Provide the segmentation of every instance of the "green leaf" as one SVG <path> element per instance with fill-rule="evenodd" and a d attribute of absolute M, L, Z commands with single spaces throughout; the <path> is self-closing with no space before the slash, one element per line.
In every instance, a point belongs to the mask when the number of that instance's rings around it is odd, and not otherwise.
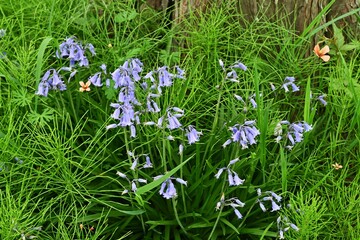
<path fill-rule="evenodd" d="M 116 88 L 115 90 L 112 85 L 113 85 L 113 83 L 112 81 L 110 85 L 112 86 L 108 87 L 104 86 L 103 88 L 105 92 L 106 99 L 109 100 L 114 100 L 116 98 L 117 94 Z"/>
<path fill-rule="evenodd" d="M 115 16 L 115 22 L 120 23 L 129 21 L 134 19 L 138 14 L 135 10 L 130 10 L 132 11 L 123 11 L 119 13 Z"/>
<path fill-rule="evenodd" d="M 344 43 L 345 43 L 343 34 L 341 29 L 339 29 L 334 23 L 333 25 L 334 35 L 335 43 L 336 47 L 340 50 L 343 47 Z"/>
<path fill-rule="evenodd" d="M 350 51 L 356 49 L 360 49 L 360 42 L 354 42 L 347 44 L 343 45 L 340 49 L 340 51 Z"/>

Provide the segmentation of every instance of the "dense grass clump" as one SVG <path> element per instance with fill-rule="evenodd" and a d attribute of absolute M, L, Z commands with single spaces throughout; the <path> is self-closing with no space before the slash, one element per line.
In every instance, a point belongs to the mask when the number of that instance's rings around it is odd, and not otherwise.
<path fill-rule="evenodd" d="M 131 1 L 48 0 L 44 1 L 4 1 L 0 8 L 0 239 L 171 239 L 356 239 L 360 237 L 359 208 L 359 130 L 360 125 L 359 42 L 351 38 L 345 41 L 342 30 L 333 25 L 335 35 L 331 40 L 322 36 L 318 17 L 299 37 L 292 28 L 283 28 L 280 22 L 271 22 L 259 15 L 254 22 L 247 22 L 227 3 L 208 9 L 206 13 L 191 14 L 179 25 L 169 22 L 168 12 L 159 12 Z M 312 53 L 312 41 L 315 36 L 330 59 Z"/>

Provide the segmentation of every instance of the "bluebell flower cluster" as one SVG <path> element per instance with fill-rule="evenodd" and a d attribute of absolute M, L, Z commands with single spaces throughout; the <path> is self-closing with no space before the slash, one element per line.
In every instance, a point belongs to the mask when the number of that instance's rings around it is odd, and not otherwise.
<path fill-rule="evenodd" d="M 42 96 L 47 97 L 49 90 L 58 90 L 62 91 L 66 90 L 66 85 L 61 79 L 62 77 L 59 72 L 63 71 L 70 72 L 70 77 L 69 75 L 68 81 L 75 76 L 77 72 L 76 68 L 77 66 L 84 67 L 88 67 L 89 63 L 87 56 L 86 58 L 85 50 L 88 49 L 92 55 L 95 55 L 95 47 L 91 44 L 87 44 L 84 48 L 81 43 L 76 41 L 75 37 L 70 37 L 60 44 L 59 49 L 55 52 L 58 59 L 62 58 L 69 59 L 71 65 L 67 67 L 61 67 L 58 71 L 55 69 L 49 69 L 43 76 L 38 86 L 36 94 Z"/>
<path fill-rule="evenodd" d="M 256 94 L 253 94 L 249 96 L 248 99 L 250 102 L 254 110 L 255 109 L 257 108 L 257 104 L 255 98 L 256 100 Z M 234 96 L 236 99 L 244 104 L 244 112 L 247 112 L 248 108 L 246 103 L 242 97 L 236 94 L 234 94 Z M 261 98 L 261 93 L 260 96 Z"/>
<path fill-rule="evenodd" d="M 286 232 L 291 228 L 292 229 L 296 231 L 297 231 L 301 230 L 294 224 L 290 222 L 288 218 L 284 216 L 284 217 L 279 216 L 277 219 L 277 227 L 279 231 L 279 239 L 285 239 L 284 234 Z"/>
<path fill-rule="evenodd" d="M 141 183 L 146 184 L 147 182 L 147 180 L 142 178 L 138 178 L 130 180 L 125 174 L 119 171 L 117 171 L 116 174 L 120 177 L 127 180 L 129 184 L 131 187 L 131 191 L 135 193 L 137 191 L 138 187 L 138 183 Z M 129 193 L 129 189 L 127 189 L 125 188 L 122 193 L 122 195 L 125 194 Z"/>
<path fill-rule="evenodd" d="M 241 202 L 238 198 L 234 197 L 234 198 L 225 199 L 225 197 L 223 193 L 219 202 L 217 202 L 216 206 L 216 210 L 219 210 L 226 206 L 231 206 L 234 211 L 234 212 L 238 219 L 242 219 L 243 217 L 241 213 L 238 209 L 239 208 L 241 208 L 245 206 L 245 203 Z"/>
<path fill-rule="evenodd" d="M 133 160 L 133 162 L 130 168 L 131 170 L 135 170 L 136 166 L 137 168 L 139 164 L 139 158 L 141 157 L 145 157 L 145 163 L 139 168 L 137 169 L 146 168 L 152 168 L 153 166 L 149 156 L 147 155 L 149 154 L 144 154 L 136 155 L 132 152 L 129 151 L 128 154 Z"/>
<path fill-rule="evenodd" d="M 95 53 L 96 55 L 94 46 L 91 44 L 87 44 L 84 48 L 81 43 L 76 41 L 75 37 L 70 37 L 60 44 L 59 48 L 56 52 L 57 59 L 58 58 L 62 58 L 69 59 L 70 63 L 70 67 L 74 67 L 77 63 L 80 67 L 85 66 L 83 67 L 88 67 L 89 63 L 84 50 L 88 49 L 94 57 Z"/>
<path fill-rule="evenodd" d="M 295 144 L 301 142 L 303 139 L 304 133 L 312 130 L 312 126 L 305 122 L 305 121 L 301 122 L 297 122 L 291 123 L 290 122 L 285 120 L 286 121 L 280 121 L 276 126 L 274 131 L 274 135 L 277 136 L 275 140 L 278 144 L 282 138 L 283 140 L 283 125 L 287 126 L 287 130 L 286 137 L 289 140 L 290 144 L 286 146 L 288 149 L 292 149 Z"/>
<path fill-rule="evenodd" d="M 285 77 L 284 84 L 283 82 L 282 88 L 284 88 L 285 92 L 288 92 L 289 90 L 289 88 L 287 87 L 291 86 L 292 90 L 292 92 L 296 92 L 300 90 L 300 88 L 293 82 L 295 82 L 295 78 L 293 77 Z"/>
<path fill-rule="evenodd" d="M 187 134 L 188 142 L 190 145 L 194 143 L 199 141 L 200 135 L 202 135 L 202 132 L 198 132 L 192 125 L 189 125 L 186 131 L 187 131 Z"/>
<path fill-rule="evenodd" d="M 271 191 L 267 191 L 263 193 L 262 192 L 260 188 L 258 188 L 257 191 L 258 198 L 257 201 L 259 204 L 259 205 L 263 212 L 266 212 L 267 210 L 266 205 L 265 207 L 266 202 L 270 202 L 271 204 L 271 212 L 278 211 L 282 208 L 281 207 L 280 203 L 282 199 L 282 197 Z"/>
<path fill-rule="evenodd" d="M 36 94 L 39 95 L 47 97 L 49 90 L 58 90 L 62 91 L 66 90 L 66 86 L 64 82 L 61 79 L 61 77 L 58 72 L 54 69 L 49 69 L 44 75 L 41 80 L 38 86 L 38 90 L 37 90 Z"/>
<path fill-rule="evenodd" d="M 247 69 L 247 66 L 246 66 L 242 63 L 238 61 L 236 61 L 233 65 L 229 66 L 229 70 L 226 74 L 226 78 L 225 79 L 230 81 L 233 82 L 239 83 L 238 76 L 236 69 L 240 69 L 244 71 L 248 70 Z M 219 64 L 225 73 L 227 71 L 222 60 L 220 58 L 219 60 Z"/>
<path fill-rule="evenodd" d="M 253 121 L 245 121 L 245 123 L 241 125 L 237 124 L 230 128 L 232 132 L 232 134 L 231 138 L 226 141 L 223 145 L 223 147 L 225 147 L 231 143 L 233 142 L 237 142 L 241 145 L 242 149 L 246 149 L 250 145 L 256 144 L 256 137 L 260 134 L 259 130 L 255 127 L 255 120 L 251 120 Z"/>
<path fill-rule="evenodd" d="M 239 161 L 239 158 L 237 158 L 230 161 L 227 167 L 220 168 L 216 174 L 215 173 L 215 178 L 218 179 L 224 171 L 227 171 L 228 176 L 228 180 L 229 186 L 237 186 L 241 185 L 246 181 L 242 179 L 241 179 L 237 173 L 231 169 L 231 166 L 235 164 L 235 163 Z"/>
<path fill-rule="evenodd" d="M 174 180 L 183 185 L 187 186 L 187 182 L 180 178 L 169 177 L 171 178 L 167 178 L 161 185 L 159 193 L 161 195 L 166 199 L 176 198 L 177 196 L 177 192 L 174 183 L 171 181 Z M 159 175 L 153 178 L 156 180 L 160 178 L 165 175 Z"/>

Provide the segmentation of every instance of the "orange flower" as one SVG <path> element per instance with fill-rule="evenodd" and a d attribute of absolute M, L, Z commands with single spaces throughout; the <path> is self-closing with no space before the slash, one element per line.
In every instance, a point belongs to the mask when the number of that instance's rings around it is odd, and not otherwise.
<path fill-rule="evenodd" d="M 82 92 L 86 91 L 90 91 L 90 87 L 88 87 L 92 84 L 90 83 L 92 82 L 88 81 L 85 83 L 82 81 L 79 82 L 79 83 L 81 87 L 80 87 L 79 91 Z"/>
<path fill-rule="evenodd" d="M 317 44 L 314 48 L 313 52 L 320 58 L 324 61 L 327 62 L 330 60 L 330 56 L 328 55 L 324 55 L 328 53 L 329 53 L 330 50 L 328 45 L 325 45 L 321 50 L 319 44 Z"/>

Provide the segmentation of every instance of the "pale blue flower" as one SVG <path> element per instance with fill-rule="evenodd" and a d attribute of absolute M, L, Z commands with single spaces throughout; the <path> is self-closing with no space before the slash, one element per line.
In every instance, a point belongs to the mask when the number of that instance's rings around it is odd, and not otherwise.
<path fill-rule="evenodd" d="M 293 82 L 295 82 L 295 78 L 293 77 L 286 77 L 284 81 L 284 85 L 283 83 L 282 88 L 284 88 L 285 92 L 288 92 L 289 91 L 288 86 L 291 86 L 292 88 L 292 92 L 295 92 L 300 90 L 298 86 Z"/>
<path fill-rule="evenodd" d="M 233 68 L 237 68 L 242 70 L 245 71 L 247 70 L 247 66 L 246 66 L 242 63 L 238 61 L 234 63 L 235 64 L 230 67 Z"/>
<path fill-rule="evenodd" d="M 242 150 L 248 148 L 248 145 L 251 145 L 256 144 L 256 139 L 255 139 L 260 133 L 256 127 L 253 125 L 255 125 L 255 121 L 245 121 L 244 125 L 237 124 L 230 128 L 233 134 L 230 139 L 227 140 L 223 145 L 223 147 L 225 147 L 232 142 L 238 142 L 242 146 Z"/>
<path fill-rule="evenodd" d="M 0 38 L 4 37 L 6 34 L 6 30 L 4 29 L 0 29 Z"/>
<path fill-rule="evenodd" d="M 229 186 L 237 186 L 241 185 L 246 181 L 242 179 L 241 180 L 237 173 L 230 168 L 232 164 L 233 165 L 240 160 L 237 158 L 235 159 L 230 161 L 227 167 L 220 168 L 216 174 L 215 173 L 215 178 L 218 179 L 225 170 L 227 170 Z"/>
<path fill-rule="evenodd" d="M 282 199 L 282 197 L 271 191 L 266 191 L 264 194 L 262 193 L 260 187 L 257 191 L 258 197 L 257 201 L 259 204 L 263 212 L 267 211 L 267 209 L 265 206 L 265 202 L 270 202 L 271 204 L 271 212 L 277 211 L 281 209 L 281 207 L 280 203 Z M 261 197 L 264 195 L 265 195 L 265 197 Z"/>
<path fill-rule="evenodd" d="M 161 184 L 159 194 L 163 196 L 164 198 L 169 199 L 177 197 L 177 192 L 175 186 L 172 181 L 173 180 L 174 180 L 179 183 L 185 185 L 187 185 L 187 182 L 180 178 L 177 178 L 171 177 L 167 179 Z M 164 175 L 161 175 L 154 177 L 154 180 L 156 180 L 163 176 Z"/>
<path fill-rule="evenodd" d="M 62 91 L 66 90 L 66 86 L 62 80 L 61 81 L 61 77 L 58 72 L 55 69 L 51 69 L 47 71 L 42 78 L 39 84 L 38 89 L 36 93 L 37 95 L 41 95 L 47 97 L 49 90 L 58 90 Z"/>
<path fill-rule="evenodd" d="M 288 231 L 291 228 L 295 230 L 295 231 L 299 231 L 300 229 L 294 224 L 290 222 L 288 218 L 284 216 L 285 217 L 279 216 L 277 219 L 277 227 L 279 231 L 279 239 L 285 239 L 284 237 L 284 233 Z"/>
<path fill-rule="evenodd" d="M 189 145 L 190 144 L 192 144 L 198 141 L 199 141 L 200 137 L 202 134 L 202 132 L 198 132 L 191 124 L 186 131 L 187 131 L 187 136 Z"/>
<path fill-rule="evenodd" d="M 87 57 L 85 55 L 85 50 L 81 44 L 75 41 L 75 37 L 70 37 L 60 44 L 59 48 L 60 49 L 56 51 L 56 56 L 59 58 L 68 58 L 70 61 L 70 66 L 72 67 L 77 63 L 81 66 L 88 66 L 89 64 Z M 87 45 L 90 52 L 93 54 L 95 53 L 94 50 L 93 46 Z"/>
<path fill-rule="evenodd" d="M 223 194 L 219 202 L 217 202 L 216 206 L 216 210 L 220 210 L 222 208 L 226 206 L 229 206 L 233 208 L 235 215 L 239 218 L 237 219 L 242 219 L 243 217 L 238 208 L 241 208 L 245 206 L 245 203 L 242 202 L 237 198 L 236 197 L 225 200 L 224 194 Z"/>
<path fill-rule="evenodd" d="M 318 99 L 325 107 L 327 104 L 327 103 L 324 99 L 325 95 L 320 95 L 318 98 Z"/>

